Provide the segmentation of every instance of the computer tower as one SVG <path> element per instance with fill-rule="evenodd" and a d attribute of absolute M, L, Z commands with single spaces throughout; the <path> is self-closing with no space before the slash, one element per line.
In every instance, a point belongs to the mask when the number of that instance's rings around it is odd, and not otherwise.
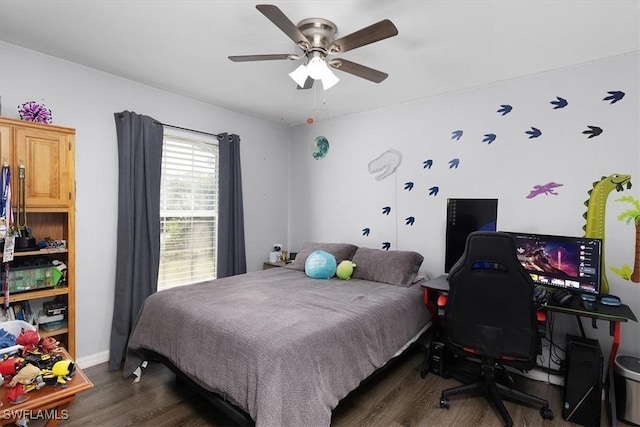
<path fill-rule="evenodd" d="M 431 359 L 430 368 L 433 373 L 440 376 L 447 377 L 447 372 L 446 367 L 447 357 L 445 343 L 438 341 L 431 341 Z"/>
<path fill-rule="evenodd" d="M 598 341 L 571 335 L 567 335 L 566 352 L 566 365 L 564 394 L 563 419 L 584 426 L 600 426 L 601 414 L 601 406 L 603 362 L 603 358 Z"/>

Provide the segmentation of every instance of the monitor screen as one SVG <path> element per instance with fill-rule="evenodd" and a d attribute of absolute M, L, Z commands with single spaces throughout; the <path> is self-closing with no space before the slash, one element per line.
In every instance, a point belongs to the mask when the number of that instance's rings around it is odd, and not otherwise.
<path fill-rule="evenodd" d="M 601 256 L 602 240 L 594 238 L 559 236 L 512 232 L 507 232 L 514 236 L 518 258 L 526 271 L 529 273 L 535 284 L 553 288 L 560 288 L 579 293 L 599 294 L 601 277 Z"/>
<path fill-rule="evenodd" d="M 447 216 L 445 244 L 445 273 L 449 273 L 451 268 L 463 254 L 465 248 L 467 236 L 474 231 L 496 231 L 497 213 L 497 199 L 457 199 L 451 198 L 447 200 Z"/>

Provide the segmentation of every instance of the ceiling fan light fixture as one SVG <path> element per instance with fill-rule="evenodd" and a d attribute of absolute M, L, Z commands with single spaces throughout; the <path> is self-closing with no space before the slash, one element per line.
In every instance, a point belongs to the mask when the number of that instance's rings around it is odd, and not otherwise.
<path fill-rule="evenodd" d="M 308 61 L 307 68 L 308 76 L 316 80 L 321 80 L 323 85 L 323 89 L 327 90 L 332 87 L 339 82 L 339 78 L 331 71 L 325 59 L 320 56 L 314 56 Z"/>
<path fill-rule="evenodd" d="M 311 89 L 315 80 L 321 80 L 325 91 L 340 81 L 328 67 L 334 68 L 375 83 L 380 83 L 387 78 L 388 74 L 345 59 L 337 59 L 329 60 L 327 56 L 350 51 L 360 47 L 398 35 L 398 30 L 389 19 L 385 19 L 351 33 L 336 40 L 337 27 L 333 22 L 320 18 L 305 18 L 296 25 L 275 5 L 267 4 L 259 4 L 255 7 L 286 35 L 303 51 L 304 55 L 286 54 L 236 55 L 228 57 L 233 62 L 279 60 L 287 59 L 294 60 L 305 58 L 306 64 L 300 66 L 288 75 L 298 84 L 299 89 Z"/>
<path fill-rule="evenodd" d="M 306 65 L 302 64 L 295 69 L 295 70 L 290 73 L 289 74 L 290 77 L 297 83 L 299 87 L 304 87 L 306 81 L 309 76 L 309 74 Z"/>
<path fill-rule="evenodd" d="M 321 79 L 324 91 L 329 89 L 339 82 L 340 79 L 329 69 L 327 67 L 327 72 Z"/>
<path fill-rule="evenodd" d="M 327 63 L 322 58 L 318 56 L 313 56 L 309 61 L 307 65 L 307 69 L 309 77 L 313 78 L 315 80 L 322 79 L 323 76 L 325 76 L 327 71 L 330 72 Z"/>

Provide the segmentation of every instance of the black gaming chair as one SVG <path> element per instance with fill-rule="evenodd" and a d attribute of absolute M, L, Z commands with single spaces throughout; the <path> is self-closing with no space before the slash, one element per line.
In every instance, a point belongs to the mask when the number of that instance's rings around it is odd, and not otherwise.
<path fill-rule="evenodd" d="M 522 404 L 540 407 L 541 416 L 545 419 L 553 419 L 553 414 L 547 401 L 514 389 L 512 380 L 507 373 L 507 381 L 503 380 L 506 365 L 521 370 L 528 370 L 534 367 L 540 344 L 539 330 L 534 301 L 534 284 L 517 259 L 515 243 L 511 235 L 499 232 L 473 232 L 468 236 L 464 253 L 450 271 L 449 276 L 450 289 L 445 309 L 445 328 L 448 346 L 454 355 L 480 360 L 482 375 L 478 382 L 444 390 L 440 402 L 441 408 L 449 408 L 449 397 L 463 394 L 476 395 L 483 394 L 496 408 L 508 426 L 512 426 L 513 422 L 503 403 L 502 398 Z"/>

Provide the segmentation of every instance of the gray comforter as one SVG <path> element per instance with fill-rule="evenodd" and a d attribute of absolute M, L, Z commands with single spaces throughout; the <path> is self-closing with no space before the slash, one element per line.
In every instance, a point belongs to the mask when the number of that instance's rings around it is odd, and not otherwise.
<path fill-rule="evenodd" d="M 163 355 L 204 388 L 217 393 L 246 411 L 256 421 L 256 427 L 273 427 L 330 426 L 332 409 L 365 378 L 382 366 L 428 322 L 428 314 L 422 302 L 422 290 L 418 284 L 408 288 L 355 279 L 349 281 L 309 279 L 303 272 L 284 268 L 276 268 L 158 292 L 146 300 L 128 344 L 128 354 L 124 370 L 125 377 L 130 375 L 143 362 L 136 350 L 147 349 Z"/>

